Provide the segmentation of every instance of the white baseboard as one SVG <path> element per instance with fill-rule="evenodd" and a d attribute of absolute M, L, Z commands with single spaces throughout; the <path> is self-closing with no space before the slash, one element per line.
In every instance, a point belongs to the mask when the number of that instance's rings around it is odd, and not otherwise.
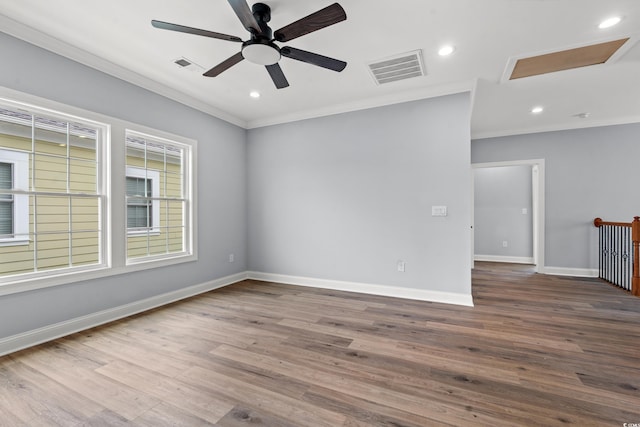
<path fill-rule="evenodd" d="M 243 272 L 145 299 L 43 327 L 0 339 L 0 356 L 15 352 L 30 347 L 133 315 L 183 299 L 216 289 L 230 285 L 249 278 L 257 280 L 312 287 L 418 300 L 467 306 L 473 306 L 472 296 L 465 294 L 409 288 L 329 280 L 256 272 Z"/>
<path fill-rule="evenodd" d="M 509 263 L 528 264 L 534 264 L 534 260 L 533 257 L 518 257 L 510 256 L 488 255 L 474 255 L 474 261 L 495 262 Z"/>
<path fill-rule="evenodd" d="M 451 293 L 447 292 L 419 289 L 362 283 L 320 279 L 259 272 L 248 272 L 248 278 L 256 280 L 311 287 L 377 295 L 384 296 L 451 304 L 467 306 L 473 306 L 472 294 Z"/>
<path fill-rule="evenodd" d="M 588 277 L 592 278 L 594 277 L 598 277 L 599 273 L 598 269 L 576 268 L 552 267 L 545 266 L 540 273 L 552 275 L 564 276 L 583 277 Z"/>
<path fill-rule="evenodd" d="M 129 316 L 183 299 L 229 285 L 247 279 L 247 273 L 243 272 L 174 291 L 87 315 L 4 338 L 0 340 L 0 356 L 20 350 L 94 327 Z"/>

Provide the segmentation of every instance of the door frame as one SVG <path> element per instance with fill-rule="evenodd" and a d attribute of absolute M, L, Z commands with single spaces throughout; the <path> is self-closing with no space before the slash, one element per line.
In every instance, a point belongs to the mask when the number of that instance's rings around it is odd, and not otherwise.
<path fill-rule="evenodd" d="M 483 163 L 471 163 L 472 170 L 483 168 L 490 168 L 516 166 L 531 166 L 532 176 L 532 212 L 533 234 L 533 258 L 535 266 L 535 271 L 539 273 L 544 273 L 545 266 L 544 261 L 545 237 L 545 159 L 531 159 L 529 160 L 519 160 Z M 472 199 L 471 208 L 471 251 L 472 269 L 474 264 L 474 236 L 475 232 L 474 227 L 475 218 L 474 205 L 475 192 L 474 175 L 472 172 L 471 177 L 471 195 Z"/>

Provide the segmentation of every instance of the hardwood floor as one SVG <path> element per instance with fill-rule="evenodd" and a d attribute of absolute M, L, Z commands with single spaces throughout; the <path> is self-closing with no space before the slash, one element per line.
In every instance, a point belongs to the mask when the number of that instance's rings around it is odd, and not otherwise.
<path fill-rule="evenodd" d="M 600 281 L 537 275 L 527 266 L 478 263 L 473 274 L 474 308 L 248 281 L 0 358 L 0 426 L 221 426 L 336 427 L 499 426 L 612 425 L 640 422 L 640 300 Z"/>

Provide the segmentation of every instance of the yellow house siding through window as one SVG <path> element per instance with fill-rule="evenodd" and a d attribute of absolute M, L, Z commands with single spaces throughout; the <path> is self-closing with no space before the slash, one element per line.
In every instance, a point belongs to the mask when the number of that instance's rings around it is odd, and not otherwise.
<path fill-rule="evenodd" d="M 96 152 L 92 141 L 79 143 L 90 148 L 75 145 L 72 137 L 70 147 L 51 132 L 38 129 L 35 134 L 50 140 L 36 140 L 35 144 L 28 138 L 0 133 L 0 147 L 29 153 L 29 189 L 35 190 L 41 194 L 29 195 L 29 239 L 26 245 L 0 246 L 0 276 L 28 273 L 37 270 L 46 270 L 98 263 L 100 259 L 99 246 L 99 199 L 96 192 L 97 174 Z M 36 244 L 34 237 L 36 231 L 38 235 Z M 83 193 L 84 197 L 80 197 L 75 193 Z"/>

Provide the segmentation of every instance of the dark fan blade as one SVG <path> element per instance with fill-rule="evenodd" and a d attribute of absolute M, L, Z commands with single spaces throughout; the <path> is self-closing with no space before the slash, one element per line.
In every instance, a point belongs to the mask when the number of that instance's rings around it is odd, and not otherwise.
<path fill-rule="evenodd" d="M 306 51 L 286 46 L 280 49 L 280 51 L 283 56 L 300 61 L 321 67 L 335 71 L 340 72 L 346 67 L 347 63 L 343 61 L 321 55 Z"/>
<path fill-rule="evenodd" d="M 271 77 L 277 89 L 281 89 L 290 86 L 286 78 L 283 73 L 281 68 L 278 63 L 273 64 L 265 66 Z"/>
<path fill-rule="evenodd" d="M 189 27 L 185 26 L 156 20 L 151 21 L 153 27 L 168 30 L 186 33 L 208 37 L 230 41 L 235 42 L 243 42 L 239 37 L 215 32 Z"/>
<path fill-rule="evenodd" d="M 228 2 L 231 6 L 245 28 L 249 31 L 254 34 L 261 34 L 262 31 L 250 8 L 245 0 L 228 0 Z"/>
<path fill-rule="evenodd" d="M 337 2 L 327 7 L 309 15 L 274 32 L 274 38 L 280 42 L 285 42 L 334 24 L 347 19 L 346 14 L 344 10 Z"/>
<path fill-rule="evenodd" d="M 204 76 L 209 77 L 215 77 L 217 76 L 231 67 L 244 59 L 241 52 L 239 52 L 232 56 L 203 74 Z"/>

